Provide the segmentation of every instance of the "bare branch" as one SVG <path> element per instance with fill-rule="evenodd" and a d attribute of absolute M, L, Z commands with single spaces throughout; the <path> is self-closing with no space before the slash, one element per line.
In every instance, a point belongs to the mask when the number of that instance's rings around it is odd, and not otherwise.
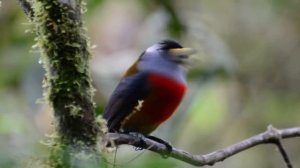
<path fill-rule="evenodd" d="M 212 165 L 240 152 L 261 144 L 265 144 L 269 143 L 273 144 L 281 139 L 296 137 L 300 137 L 300 127 L 291 128 L 283 129 L 276 129 L 271 126 L 269 126 L 267 131 L 251 137 L 238 143 L 232 145 L 205 155 L 193 155 L 187 152 L 180 149 L 174 148 L 170 154 L 170 157 L 177 159 L 196 166 Z M 116 145 L 120 145 L 125 144 L 132 145 L 138 147 L 143 147 L 152 151 L 160 154 L 164 154 L 168 152 L 166 146 L 150 139 L 145 138 L 143 144 L 141 144 L 141 139 L 132 135 L 116 133 L 108 133 L 108 137 L 113 140 Z M 287 154 L 283 155 L 287 165 L 291 165 L 288 167 L 291 168 L 292 166 L 288 158 L 288 163 L 286 159 L 287 158 Z"/>

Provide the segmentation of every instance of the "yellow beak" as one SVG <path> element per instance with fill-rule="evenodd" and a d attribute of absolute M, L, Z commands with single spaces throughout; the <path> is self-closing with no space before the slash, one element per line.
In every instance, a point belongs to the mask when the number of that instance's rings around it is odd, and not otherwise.
<path fill-rule="evenodd" d="M 173 56 L 177 57 L 178 56 L 188 56 L 194 54 L 196 51 L 194 49 L 190 48 L 175 48 L 173 49 L 169 49 L 169 53 Z"/>

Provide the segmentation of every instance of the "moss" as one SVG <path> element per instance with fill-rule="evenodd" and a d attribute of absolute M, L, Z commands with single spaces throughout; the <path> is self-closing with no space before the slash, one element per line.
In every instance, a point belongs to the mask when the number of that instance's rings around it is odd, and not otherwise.
<path fill-rule="evenodd" d="M 86 37 L 81 16 L 85 9 L 81 6 L 85 4 L 78 0 L 65 1 L 71 4 L 62 3 L 57 0 L 32 0 L 34 16 L 32 20 L 37 36 L 36 41 L 41 51 L 41 62 L 46 71 L 43 83 L 44 93 L 44 98 L 54 110 L 55 122 L 58 138 L 52 145 L 52 152 L 51 159 L 53 163 L 53 167 L 59 167 L 66 163 L 66 165 L 70 165 L 73 159 L 80 159 L 83 153 L 94 155 L 97 153 L 96 147 L 99 130 L 99 123 L 96 122 L 95 109 L 95 104 L 93 100 L 94 89 L 91 84 L 89 61 L 91 56 L 89 52 L 89 43 Z"/>
<path fill-rule="evenodd" d="M 97 115 L 96 122 L 98 123 L 99 127 L 99 134 L 100 136 L 104 136 L 108 131 L 108 129 L 106 125 L 107 125 L 107 121 L 101 116 L 103 115 L 99 115 L 98 117 Z M 100 137 L 99 139 L 101 139 Z"/>
<path fill-rule="evenodd" d="M 65 108 L 69 108 L 70 114 L 70 115 L 75 117 L 81 114 L 80 111 L 82 111 L 81 107 L 79 106 L 74 105 L 72 104 L 68 104 L 70 105 L 66 105 Z"/>
<path fill-rule="evenodd" d="M 60 168 L 70 168 L 74 167 L 79 168 L 84 168 L 86 167 L 91 168 L 95 168 L 104 167 L 104 162 L 100 161 L 101 156 L 96 153 L 94 152 L 96 151 L 91 151 L 90 148 L 85 150 L 82 150 L 78 151 L 73 149 L 75 148 L 70 148 L 70 146 L 69 146 L 58 145 L 53 148 L 49 164 L 50 164 L 51 167 Z M 82 145 L 81 147 L 85 147 L 85 145 Z M 80 145 L 76 147 L 80 148 Z"/>

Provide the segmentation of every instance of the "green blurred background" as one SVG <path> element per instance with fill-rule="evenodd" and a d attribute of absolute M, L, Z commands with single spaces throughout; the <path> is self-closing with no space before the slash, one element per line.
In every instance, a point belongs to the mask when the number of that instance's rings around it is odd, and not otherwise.
<path fill-rule="evenodd" d="M 93 57 L 91 62 L 94 84 L 97 90 L 95 97 L 100 114 L 108 98 L 123 73 L 145 48 L 162 39 L 176 39 L 185 46 L 196 48 L 198 52 L 189 74 L 189 90 L 183 102 L 171 120 L 161 126 L 154 134 L 169 141 L 175 146 L 196 154 L 204 154 L 222 148 L 263 131 L 271 124 L 278 128 L 300 126 L 300 1 L 296 0 L 225 0 L 221 1 L 201 0 L 161 0 L 87 0 L 87 12 L 84 19 L 93 48 L 91 50 Z M 36 103 L 42 96 L 41 83 L 44 71 L 39 63 L 39 54 L 36 48 L 31 48 L 34 44 L 34 34 L 30 32 L 31 26 L 16 1 L 2 0 L 0 12 L 0 167 L 6 168 L 17 167 L 40 167 L 40 161 L 48 156 L 49 152 L 46 146 L 42 144 L 53 131 L 51 111 L 47 105 Z M 239 167 L 248 168 L 256 167 L 273 168 L 282 168 L 284 164 L 280 155 L 273 145 L 261 145 L 241 153 L 213 166 L 225 168 Z M 136 151 L 131 147 L 123 146 L 118 150 L 117 159 L 117 164 L 132 168 L 143 167 L 159 168 L 164 167 L 194 167 L 185 163 L 172 159 L 163 160 L 159 155 L 149 152 Z M 300 146 L 299 137 L 283 141 L 295 167 L 300 167 Z M 108 158 L 110 162 L 114 161 L 112 153 Z M 136 160 L 130 160 L 141 154 Z"/>

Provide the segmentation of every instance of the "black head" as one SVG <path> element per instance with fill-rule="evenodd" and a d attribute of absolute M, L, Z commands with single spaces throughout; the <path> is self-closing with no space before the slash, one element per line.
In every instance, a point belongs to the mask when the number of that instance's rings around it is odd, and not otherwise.
<path fill-rule="evenodd" d="M 160 42 L 159 43 L 160 47 L 162 50 L 166 50 L 178 48 L 183 48 L 180 44 L 175 41 L 171 40 L 164 40 Z"/>

